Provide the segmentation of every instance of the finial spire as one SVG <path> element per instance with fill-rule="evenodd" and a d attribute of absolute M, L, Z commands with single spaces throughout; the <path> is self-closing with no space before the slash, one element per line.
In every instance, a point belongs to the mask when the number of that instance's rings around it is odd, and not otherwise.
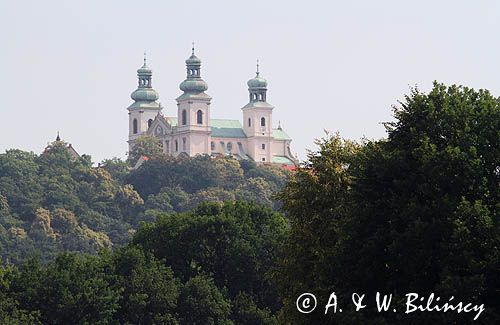
<path fill-rule="evenodd" d="M 192 55 L 196 54 L 195 53 L 195 43 L 193 40 L 192 45 Z"/>
<path fill-rule="evenodd" d="M 282 129 L 281 126 L 280 119 L 278 122 L 278 129 L 281 130 Z"/>
<path fill-rule="evenodd" d="M 146 51 L 144 51 L 144 54 L 143 59 L 145 65 L 146 63 Z"/>
<path fill-rule="evenodd" d="M 56 141 L 61 141 L 59 131 L 58 129 L 57 134 Z"/>
<path fill-rule="evenodd" d="M 258 77 L 259 74 L 259 59 L 257 59 L 256 62 L 256 73 Z"/>

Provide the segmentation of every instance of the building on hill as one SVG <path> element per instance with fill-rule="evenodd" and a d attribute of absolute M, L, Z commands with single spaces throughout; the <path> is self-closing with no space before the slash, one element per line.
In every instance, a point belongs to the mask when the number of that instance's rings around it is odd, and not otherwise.
<path fill-rule="evenodd" d="M 257 63 L 256 76 L 248 81 L 249 101 L 246 105 L 242 107 L 243 126 L 239 120 L 217 119 L 211 117 L 211 97 L 205 92 L 208 88 L 207 84 L 201 77 L 201 61 L 195 54 L 193 47 L 191 56 L 186 60 L 187 77 L 179 86 L 183 92 L 177 99 L 177 110 L 175 118 L 163 115 L 163 108 L 157 101 L 159 97 L 157 92 L 152 87 L 152 70 L 147 66 L 145 57 L 143 66 L 137 70 L 138 78 L 138 88 L 130 95 L 134 102 L 127 108 L 129 116 L 129 152 L 133 148 L 135 140 L 140 136 L 149 135 L 158 138 L 162 145 L 165 154 L 176 156 L 181 155 L 194 156 L 200 154 L 205 154 L 215 156 L 231 156 L 240 160 L 250 159 L 258 163 L 269 163 L 284 166 L 295 166 L 296 160 L 290 149 L 291 139 L 281 127 L 279 123 L 277 128 L 273 128 L 273 106 L 267 102 L 267 81 L 260 76 L 259 67 Z"/>
<path fill-rule="evenodd" d="M 47 145 L 42 154 L 48 153 L 51 150 L 56 146 L 64 146 L 66 149 L 72 160 L 77 160 L 80 158 L 80 154 L 73 148 L 72 144 L 66 143 L 65 141 L 61 140 L 59 132 L 58 131 L 55 141 Z"/>

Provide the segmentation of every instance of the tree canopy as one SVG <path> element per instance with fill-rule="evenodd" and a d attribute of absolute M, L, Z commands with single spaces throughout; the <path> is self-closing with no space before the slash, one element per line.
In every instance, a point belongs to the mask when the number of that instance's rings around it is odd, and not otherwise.
<path fill-rule="evenodd" d="M 498 307 L 499 296 L 500 238 L 499 192 L 500 176 L 500 101 L 487 91 L 455 86 L 448 87 L 437 83 L 428 95 L 414 89 L 394 111 L 396 120 L 387 124 L 389 139 L 358 144 L 331 134 L 318 142 L 319 150 L 310 154 L 307 167 L 299 168 L 280 196 L 291 223 L 291 231 L 282 260 L 282 267 L 277 277 L 285 305 L 281 316 L 286 323 L 327 323 L 335 319 L 341 322 L 399 322 L 445 323 L 470 321 L 469 316 L 446 313 L 415 313 L 410 316 L 399 313 L 355 313 L 347 310 L 341 315 L 323 315 L 324 310 L 303 316 L 295 310 L 295 300 L 301 292 L 316 292 L 325 302 L 333 291 L 345 293 L 361 292 L 373 297 L 377 291 L 396 294 L 397 304 L 402 304 L 405 292 L 435 293 L 441 296 L 454 296 L 459 301 L 471 301 L 484 303 L 488 312 L 479 321 L 487 324 L 498 322 L 500 314 Z"/>

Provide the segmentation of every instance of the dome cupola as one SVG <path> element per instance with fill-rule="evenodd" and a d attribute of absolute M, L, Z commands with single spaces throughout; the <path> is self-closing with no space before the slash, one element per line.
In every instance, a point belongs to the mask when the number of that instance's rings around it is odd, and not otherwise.
<path fill-rule="evenodd" d="M 256 76 L 248 81 L 247 84 L 249 88 L 249 94 L 250 102 L 266 102 L 267 85 L 267 81 L 263 78 L 260 76 L 259 65 L 259 61 L 257 60 L 256 72 Z"/>
<path fill-rule="evenodd" d="M 144 62 L 142 66 L 137 70 L 138 82 L 138 88 L 131 94 L 131 98 L 135 101 L 135 104 L 153 104 L 159 97 L 158 93 L 152 88 L 152 71 L 149 67 L 146 62 L 146 56 L 144 56 Z"/>
<path fill-rule="evenodd" d="M 190 57 L 186 61 L 186 67 L 187 75 L 185 80 L 181 83 L 179 87 L 184 93 L 191 94 L 197 94 L 205 92 L 208 88 L 207 84 L 201 77 L 201 72 L 200 74 L 201 66 L 201 61 L 195 54 L 194 44 L 193 43 L 192 53 Z"/>

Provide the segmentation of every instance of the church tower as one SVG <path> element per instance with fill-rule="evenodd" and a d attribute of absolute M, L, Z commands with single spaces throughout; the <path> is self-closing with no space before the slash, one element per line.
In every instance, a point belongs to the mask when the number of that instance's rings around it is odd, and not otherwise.
<path fill-rule="evenodd" d="M 201 60 L 195 55 L 194 44 L 191 56 L 185 61 L 187 74 L 186 78 L 179 86 L 184 93 L 177 98 L 178 114 L 177 129 L 176 138 L 174 139 L 173 154 L 177 155 L 184 152 L 190 156 L 210 152 L 210 137 L 211 129 L 209 124 L 210 118 L 210 107 L 211 97 L 204 92 L 208 89 L 207 83 L 201 78 Z"/>
<path fill-rule="evenodd" d="M 248 139 L 248 143 L 247 150 L 250 155 L 257 162 L 270 162 L 272 157 L 271 153 L 272 131 L 272 111 L 274 107 L 267 102 L 267 81 L 260 76 L 259 65 L 257 62 L 256 76 L 247 82 L 249 93 L 249 103 L 242 108 L 243 114 L 244 131 Z"/>
<path fill-rule="evenodd" d="M 159 97 L 157 92 L 152 87 L 152 70 L 146 65 L 146 57 L 144 57 L 144 63 L 142 67 L 137 70 L 138 80 L 138 88 L 131 94 L 131 98 L 135 101 L 127 109 L 129 112 L 129 138 L 128 136 L 129 152 L 132 149 L 135 141 L 139 136 L 144 135 L 158 113 L 162 109 L 157 101 Z"/>

